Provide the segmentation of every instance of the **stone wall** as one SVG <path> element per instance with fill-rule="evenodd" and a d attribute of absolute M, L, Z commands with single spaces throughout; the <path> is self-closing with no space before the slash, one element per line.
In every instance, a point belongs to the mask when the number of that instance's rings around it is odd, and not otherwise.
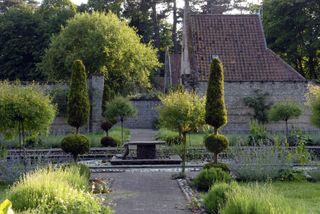
<path fill-rule="evenodd" d="M 125 127 L 130 128 L 139 128 L 143 129 L 152 128 L 154 127 L 154 123 L 157 121 L 158 117 L 157 106 L 161 105 L 160 104 L 160 101 L 156 99 L 152 99 L 154 100 L 131 100 L 136 107 L 138 111 L 137 115 L 126 120 L 124 124 Z"/>
<path fill-rule="evenodd" d="M 103 120 L 102 113 L 102 102 L 103 96 L 104 80 L 103 76 L 93 76 L 88 79 L 87 85 L 88 84 L 89 95 L 90 99 L 90 118 L 87 125 L 82 127 L 80 130 L 83 133 L 101 131 L 100 125 Z M 57 135 L 62 135 L 74 132 L 74 128 L 68 125 L 66 115 L 67 117 L 66 108 L 64 114 L 58 114 L 53 123 L 50 129 L 50 134 Z M 65 84 L 57 84 L 53 85 L 42 86 L 47 89 L 45 90 L 51 91 L 65 89 L 69 87 Z"/>
<path fill-rule="evenodd" d="M 303 113 L 298 119 L 290 120 L 289 123 L 290 127 L 294 127 L 309 132 L 315 132 L 320 130 L 310 125 L 310 110 L 305 104 L 305 95 L 308 90 L 308 83 L 304 82 L 225 82 L 225 100 L 228 112 L 228 124 L 223 129 L 224 132 L 234 132 L 239 133 L 248 132 L 249 127 L 248 124 L 253 115 L 252 109 L 246 107 L 243 100 L 245 97 L 254 96 L 255 90 L 259 90 L 262 92 L 266 92 L 270 95 L 269 100 L 274 103 L 279 101 L 288 99 L 298 101 L 304 109 Z M 268 130 L 273 131 L 283 131 L 285 127 L 283 122 L 279 122 L 275 123 L 271 123 L 267 125 Z M 197 89 L 199 94 L 204 95 L 206 94 L 207 86 L 207 82 L 200 82 Z"/>

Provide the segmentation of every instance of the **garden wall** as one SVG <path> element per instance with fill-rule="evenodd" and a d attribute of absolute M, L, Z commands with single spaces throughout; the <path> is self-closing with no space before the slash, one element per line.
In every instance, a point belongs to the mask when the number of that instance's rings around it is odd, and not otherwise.
<path fill-rule="evenodd" d="M 154 99 L 149 100 L 145 99 L 147 100 L 131 100 L 136 107 L 138 111 L 137 115 L 134 117 L 132 117 L 125 121 L 125 127 L 130 128 L 139 128 L 144 129 L 153 128 L 156 123 L 158 119 L 159 114 L 158 116 L 157 108 L 160 104 L 160 100 Z"/>
<path fill-rule="evenodd" d="M 239 133 L 248 132 L 249 127 L 248 125 L 253 114 L 252 110 L 245 106 L 243 99 L 246 97 L 254 96 L 255 90 L 259 90 L 264 93 L 265 92 L 269 94 L 269 100 L 274 103 L 286 99 L 294 100 L 301 104 L 304 109 L 303 114 L 297 119 L 289 121 L 290 127 L 294 127 L 309 132 L 315 132 L 320 130 L 310 125 L 310 110 L 305 104 L 306 97 L 305 96 L 308 90 L 308 83 L 304 82 L 225 82 L 225 100 L 228 112 L 228 124 L 222 129 L 226 132 L 234 132 Z M 273 131 L 283 131 L 285 127 L 284 123 L 278 122 L 280 123 L 271 123 L 267 125 L 268 130 Z M 199 94 L 204 95 L 206 94 L 207 86 L 207 82 L 200 82 L 197 89 Z"/>

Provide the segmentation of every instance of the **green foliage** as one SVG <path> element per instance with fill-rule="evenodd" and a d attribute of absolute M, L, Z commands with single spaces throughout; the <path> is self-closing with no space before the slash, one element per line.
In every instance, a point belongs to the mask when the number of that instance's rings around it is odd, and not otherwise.
<path fill-rule="evenodd" d="M 227 149 L 229 144 L 229 142 L 227 138 L 223 135 L 217 134 L 219 135 L 213 134 L 211 134 L 205 138 L 204 143 L 206 147 L 210 152 L 214 153 L 215 157 L 215 163 L 217 163 L 217 158 L 218 154 Z"/>
<path fill-rule="evenodd" d="M 212 60 L 210 68 L 210 75 L 208 85 L 207 94 L 205 118 L 206 123 L 214 127 L 216 131 L 221 127 L 227 123 L 227 112 L 224 101 L 224 71 L 223 66 L 220 60 L 216 58 Z"/>
<path fill-rule="evenodd" d="M 226 203 L 228 198 L 228 194 L 233 191 L 234 191 L 235 188 L 239 188 L 238 187 L 236 183 L 226 184 L 228 183 L 220 183 L 213 185 L 208 192 L 204 197 L 204 207 L 208 214 L 218 214 L 220 209 L 224 207 Z"/>
<path fill-rule="evenodd" d="M 76 214 L 80 213 L 85 214 L 93 213 L 97 214 L 102 213 L 108 214 L 112 213 L 109 207 L 104 207 L 100 202 L 100 200 L 88 192 L 88 180 L 86 176 L 80 172 L 80 168 L 75 165 L 63 168 L 54 168 L 50 167 L 46 169 L 41 169 L 27 174 L 11 187 L 9 193 L 8 198 L 12 201 L 14 210 L 20 211 L 24 211 L 28 213 L 51 213 L 72 214 Z"/>
<path fill-rule="evenodd" d="M 289 130 L 288 129 L 288 120 L 290 119 L 297 118 L 303 113 L 299 104 L 293 101 L 287 101 L 289 100 L 285 101 L 281 101 L 277 103 L 274 104 L 268 113 L 268 116 L 271 121 L 284 121 L 286 124 L 286 139 L 288 139 Z"/>
<path fill-rule="evenodd" d="M 218 168 L 219 168 L 228 173 L 230 173 L 230 170 L 227 164 L 221 163 L 214 163 L 210 162 L 212 163 L 208 163 L 203 166 L 203 169 Z"/>
<path fill-rule="evenodd" d="M 156 133 L 155 138 L 156 140 L 160 140 L 164 141 L 169 145 L 176 145 L 181 144 L 181 138 L 177 132 L 162 128 Z"/>
<path fill-rule="evenodd" d="M 300 1 L 294 0 L 265 0 L 263 3 L 263 22 L 268 46 L 279 55 L 304 76 L 309 79 L 319 79 L 319 74 L 320 61 L 319 56 L 320 30 L 316 27 L 320 22 L 320 15 L 319 0 L 304 0 Z"/>
<path fill-rule="evenodd" d="M 315 96 L 315 97 L 311 102 L 311 117 L 310 119 L 312 124 L 317 127 L 320 128 L 320 93 Z"/>
<path fill-rule="evenodd" d="M 111 137 L 107 136 L 106 136 L 102 138 L 101 141 L 101 145 L 103 145 L 105 147 L 117 147 L 115 146 L 120 145 L 120 141 L 118 141 Z"/>
<path fill-rule="evenodd" d="M 228 183 L 232 180 L 230 174 L 226 172 L 219 168 L 210 168 L 208 169 L 204 169 L 197 175 L 193 181 L 193 183 L 198 190 L 201 191 L 208 191 L 211 186 L 215 184 L 220 182 L 224 182 Z"/>
<path fill-rule="evenodd" d="M 301 171 L 290 169 L 284 169 L 286 170 L 281 170 L 278 177 L 277 176 L 276 180 L 284 181 L 297 182 L 303 182 L 307 180 L 305 175 L 303 171 Z"/>
<path fill-rule="evenodd" d="M 124 98 L 124 97 L 119 96 L 117 97 L 116 97 L 112 100 L 106 104 L 106 111 L 104 112 L 104 116 L 109 119 L 123 122 L 126 118 L 133 116 L 137 113 L 137 111 L 136 107 L 132 104 L 128 98 Z"/>
<path fill-rule="evenodd" d="M 256 90 L 254 96 L 250 97 L 245 97 L 244 100 L 245 105 L 253 109 L 254 111 L 254 113 L 253 118 L 257 120 L 259 122 L 263 124 L 268 122 L 268 111 L 270 108 L 272 104 L 267 102 L 267 97 L 268 99 L 269 95 L 268 93 L 263 93 L 259 90 Z"/>
<path fill-rule="evenodd" d="M 78 158 L 78 155 L 84 154 L 90 151 L 90 143 L 87 137 L 83 135 L 79 135 L 77 134 L 75 135 L 69 135 L 64 138 L 63 139 L 61 143 L 61 148 L 64 152 L 72 154 L 73 157 L 76 162 Z"/>
<path fill-rule="evenodd" d="M 5 13 L 0 15 L 0 32 L 2 32 L 0 38 L 0 79 L 17 80 L 15 79 L 26 80 L 43 79 L 44 75 L 36 71 L 35 62 L 39 62 L 39 57 L 35 54 L 41 50 L 41 47 L 37 44 L 42 40 L 38 39 L 42 35 L 39 35 L 40 20 L 35 16 L 32 7 L 24 6 L 19 8 L 12 8 Z"/>
<path fill-rule="evenodd" d="M 268 137 L 268 133 L 266 127 L 262 124 L 260 123 L 256 120 L 251 120 L 249 126 L 250 131 L 249 140 L 249 145 L 260 144 L 266 144 L 270 143 L 270 141 Z"/>
<path fill-rule="evenodd" d="M 113 125 L 114 124 L 107 120 L 100 125 L 101 129 L 105 131 L 108 136 L 108 132 L 112 127 Z"/>
<path fill-rule="evenodd" d="M 193 92 L 190 92 L 181 90 L 179 91 L 171 92 L 167 95 L 162 97 L 161 98 L 162 105 L 158 108 L 159 114 L 160 126 L 174 131 L 178 131 L 180 136 L 182 136 L 182 145 L 183 149 L 182 156 L 182 174 L 185 170 L 186 152 L 186 134 L 189 132 L 194 131 L 201 127 L 204 123 L 204 119 L 205 109 L 204 107 L 205 103 L 205 99 L 200 97 Z"/>
<path fill-rule="evenodd" d="M 68 98 L 68 124 L 76 128 L 77 132 L 79 128 L 87 123 L 89 118 L 90 111 L 90 107 L 88 91 L 87 86 L 87 79 L 86 75 L 85 68 L 81 60 L 77 60 L 73 62 L 71 80 L 70 92 Z"/>
<path fill-rule="evenodd" d="M 293 101 L 281 101 L 279 102 L 274 104 L 270 110 L 269 113 L 269 119 L 273 121 L 288 121 L 288 120 L 293 118 L 297 118 L 301 115 L 302 111 L 300 105 Z"/>
<path fill-rule="evenodd" d="M 183 91 L 177 91 L 175 92 L 171 92 L 167 95 L 162 97 L 161 98 L 162 105 L 158 108 L 160 116 L 160 125 L 165 128 L 183 133 L 187 133 L 201 127 L 204 123 L 204 109 L 205 99 L 200 97 L 193 92 Z"/>
<path fill-rule="evenodd" d="M 54 119 L 55 115 L 56 109 L 54 105 L 52 105 L 50 97 L 44 94 L 41 90 L 39 85 L 31 84 L 33 85 L 23 86 L 19 83 L 10 84 L 7 82 L 0 82 L 0 116 L 1 120 L 0 127 L 0 132 L 6 136 L 12 138 L 18 135 L 20 131 L 27 135 L 37 134 L 40 132 L 47 132 L 50 126 Z M 20 130 L 18 126 L 23 124 L 23 128 L 20 126 Z"/>
<path fill-rule="evenodd" d="M 292 209 L 290 203 L 282 196 L 278 194 L 269 187 L 271 186 L 262 186 L 257 184 L 255 185 L 249 185 L 245 187 L 241 187 L 234 191 L 229 192 L 227 197 L 227 201 L 224 207 L 220 211 L 221 214 L 246 214 L 250 213 L 259 214 L 272 214 L 303 213 L 298 209 Z"/>
<path fill-rule="evenodd" d="M 56 79 L 68 79 L 70 76 L 70 68 L 74 60 L 81 59 L 83 62 L 89 75 L 100 73 L 105 74 L 105 84 L 109 86 L 112 90 L 119 93 L 128 90 L 132 85 L 149 86 L 149 75 L 152 70 L 156 69 L 159 65 L 157 58 L 156 51 L 149 45 L 140 44 L 140 39 L 132 28 L 129 27 L 125 21 L 120 21 L 117 16 L 111 13 L 106 14 L 102 13 L 94 12 L 92 13 L 82 13 L 76 14 L 74 18 L 68 21 L 66 27 L 62 28 L 60 34 L 56 35 L 52 38 L 51 43 L 46 51 L 42 61 L 39 65 L 39 69 L 44 72 L 48 73 L 51 78 Z"/>

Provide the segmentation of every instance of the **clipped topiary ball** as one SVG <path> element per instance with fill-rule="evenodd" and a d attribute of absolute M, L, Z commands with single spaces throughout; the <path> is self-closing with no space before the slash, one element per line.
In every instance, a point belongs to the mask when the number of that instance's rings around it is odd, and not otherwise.
<path fill-rule="evenodd" d="M 104 136 L 101 140 L 101 144 L 106 147 L 116 147 L 118 143 L 117 140 L 114 139 L 114 138 L 107 136 L 105 138 Z"/>
<path fill-rule="evenodd" d="M 107 132 L 111 129 L 113 125 L 110 121 L 105 121 L 107 122 L 103 122 L 100 127 L 101 127 L 101 129 L 105 131 L 106 132 Z"/>
<path fill-rule="evenodd" d="M 227 138 L 223 135 L 218 135 L 212 134 L 205 138 L 205 142 L 204 142 L 206 147 L 209 151 L 214 153 L 217 154 L 223 151 L 228 148 L 229 143 Z"/>
<path fill-rule="evenodd" d="M 73 157 L 76 162 L 79 154 L 80 155 L 87 153 L 90 149 L 90 145 L 89 141 L 87 137 L 83 135 L 76 135 L 72 134 L 67 136 L 62 140 L 61 145 L 62 150 L 67 153 L 72 154 Z"/>

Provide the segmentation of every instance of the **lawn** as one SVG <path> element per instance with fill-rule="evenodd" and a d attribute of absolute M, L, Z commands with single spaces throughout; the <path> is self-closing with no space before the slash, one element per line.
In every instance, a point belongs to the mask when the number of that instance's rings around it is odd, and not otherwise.
<path fill-rule="evenodd" d="M 307 214 L 311 214 L 320 213 L 320 183 L 301 182 L 297 183 L 293 182 L 276 182 L 272 184 L 272 188 L 279 193 L 281 193 L 284 197 L 290 201 L 290 203 L 293 207 L 302 206 L 303 206 L 306 211 L 305 213 Z"/>
<path fill-rule="evenodd" d="M 313 214 L 320 213 L 320 182 L 315 183 L 307 182 L 274 182 L 270 184 L 272 189 L 277 193 L 283 195 L 285 198 L 293 208 L 297 208 L 301 207 L 306 211 L 302 214 Z M 244 185 L 244 186 L 252 184 L 253 183 L 240 183 L 240 185 Z"/>
<path fill-rule="evenodd" d="M 39 141 L 33 146 L 33 148 L 59 148 L 60 146 L 61 141 L 64 137 L 64 135 L 50 135 L 48 136 L 43 136 L 39 137 Z M 101 145 L 100 141 L 103 136 L 105 136 L 105 132 L 99 132 L 95 133 L 90 133 L 85 135 L 89 138 L 91 145 L 91 147 L 101 147 Z M 119 141 L 121 141 L 121 128 L 117 127 L 113 127 L 109 132 L 109 136 L 113 137 Z M 2 144 L 5 145 L 9 148 L 18 148 L 18 144 L 17 140 L 11 141 L 0 140 L 0 143 L 4 143 Z M 125 141 L 129 140 L 130 138 L 130 133 L 129 129 L 124 129 L 124 137 Z"/>

